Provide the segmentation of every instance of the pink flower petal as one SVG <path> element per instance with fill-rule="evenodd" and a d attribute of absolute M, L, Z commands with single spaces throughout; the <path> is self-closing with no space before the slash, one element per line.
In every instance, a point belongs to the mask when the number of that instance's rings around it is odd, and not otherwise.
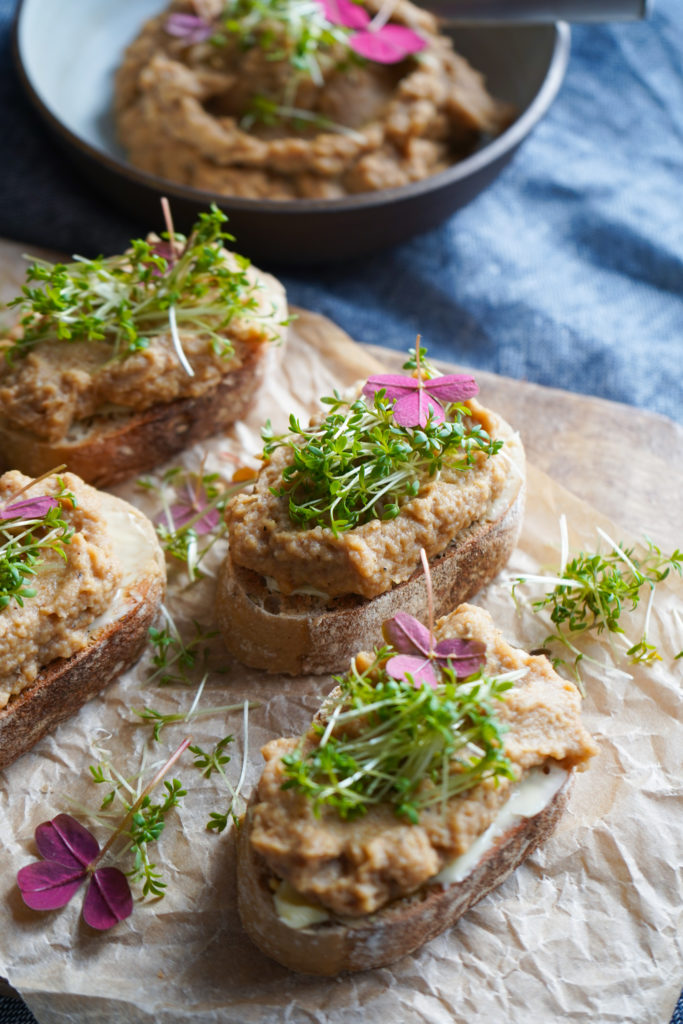
<path fill-rule="evenodd" d="M 436 652 L 437 658 L 440 664 L 449 663 L 457 678 L 465 678 L 477 672 L 485 662 L 485 645 L 482 641 L 453 638 L 437 643 Z"/>
<path fill-rule="evenodd" d="M 91 863 L 99 852 L 99 844 L 93 835 L 73 817 L 67 814 L 60 814 L 50 821 L 40 824 L 35 831 L 35 838 L 38 851 L 45 860 L 52 861 L 68 867 L 81 869 Z"/>
<path fill-rule="evenodd" d="M 189 43 L 198 43 L 210 38 L 214 31 L 214 26 L 198 16 L 184 13 L 173 13 L 167 17 L 164 27 L 168 34 L 179 38 L 183 38 Z"/>
<path fill-rule="evenodd" d="M 396 399 L 419 389 L 419 382 L 414 378 L 404 375 L 384 374 L 370 377 L 362 389 L 362 394 L 367 398 L 382 390 L 386 390 L 386 399 Z"/>
<path fill-rule="evenodd" d="M 102 867 L 94 872 L 85 897 L 82 911 L 85 922 L 92 927 L 99 930 L 106 930 L 132 914 L 133 902 L 129 885 L 125 875 L 116 867 Z"/>
<path fill-rule="evenodd" d="M 417 688 L 425 685 L 435 689 L 437 685 L 436 674 L 431 660 L 414 656 L 401 654 L 388 660 L 386 670 L 389 675 L 398 680 L 408 682 L 408 675 L 412 679 L 413 685 Z"/>
<path fill-rule="evenodd" d="M 393 618 L 385 621 L 382 627 L 382 632 L 386 641 L 393 646 L 396 651 L 403 654 L 415 654 L 419 653 L 427 657 L 432 647 L 432 638 L 429 630 L 418 620 L 407 613 L 398 611 Z"/>
<path fill-rule="evenodd" d="M 439 424 L 445 420 L 445 414 L 443 409 L 436 399 L 430 397 L 422 387 L 417 391 L 399 398 L 394 405 L 393 413 L 395 421 L 401 426 L 409 427 L 420 426 L 425 426 L 431 414 L 432 422 Z"/>
<path fill-rule="evenodd" d="M 414 31 L 404 26 L 388 24 L 376 31 L 367 31 L 354 34 L 349 40 L 349 45 L 355 52 L 369 60 L 380 63 L 389 64 L 398 63 L 406 57 L 423 49 L 427 42 Z"/>
<path fill-rule="evenodd" d="M 425 389 L 440 402 L 458 402 L 463 401 L 476 395 L 479 389 L 473 377 L 465 375 L 447 375 L 439 378 L 435 378 L 425 382 Z"/>
<path fill-rule="evenodd" d="M 333 24 L 351 28 L 363 29 L 371 20 L 369 14 L 362 6 L 349 0 L 318 0 L 327 20 Z"/>
<path fill-rule="evenodd" d="M 180 529 L 189 523 L 206 507 L 206 503 L 200 500 L 197 504 L 176 503 L 170 509 L 176 531 Z M 208 510 L 202 517 L 192 524 L 195 531 L 200 535 L 209 533 L 220 524 L 220 514 L 216 508 Z M 158 522 L 166 522 L 163 514 L 157 517 Z"/>
<path fill-rule="evenodd" d="M 50 509 L 56 507 L 59 503 L 56 498 L 49 496 L 37 496 L 37 497 L 21 500 L 13 503 L 0 510 L 0 519 L 5 520 L 25 518 L 26 519 L 37 519 L 42 518 L 48 513 Z"/>
<path fill-rule="evenodd" d="M 85 868 L 75 868 L 52 861 L 36 861 L 20 869 L 17 875 L 17 883 L 25 904 L 34 910 L 50 910 L 65 906 L 77 891 L 86 876 Z"/>

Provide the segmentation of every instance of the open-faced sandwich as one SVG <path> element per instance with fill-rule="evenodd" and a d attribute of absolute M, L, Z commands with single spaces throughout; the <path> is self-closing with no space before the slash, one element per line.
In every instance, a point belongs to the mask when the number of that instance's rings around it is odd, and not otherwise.
<path fill-rule="evenodd" d="M 5 767 L 136 661 L 146 643 L 148 630 L 159 608 L 165 585 L 165 563 L 152 525 L 144 515 L 122 499 L 97 491 L 70 473 L 51 475 L 34 481 L 13 470 L 0 476 L 0 768 Z"/>
<path fill-rule="evenodd" d="M 22 322 L 0 344 L 0 471 L 18 469 L 35 477 L 62 463 L 89 483 L 104 486 L 160 464 L 197 440 L 219 432 L 243 416 L 264 376 L 270 342 L 285 338 L 287 311 L 284 290 L 276 280 L 250 266 L 248 261 L 224 248 L 230 237 L 223 230 L 224 215 L 215 208 L 201 217 L 188 238 L 168 230 L 165 241 L 153 235 L 133 242 L 123 255 L 54 265 L 40 260 L 30 267 L 22 295 L 9 305 L 19 308 Z"/>
<path fill-rule="evenodd" d="M 522 441 L 506 422 L 473 399 L 478 387 L 470 376 L 441 376 L 420 358 L 419 346 L 415 357 L 406 364 L 408 375 L 384 374 L 371 378 L 353 398 L 324 397 L 329 412 L 306 427 L 292 419 L 290 435 L 267 438 L 263 466 L 253 487 L 236 497 L 227 510 L 229 551 L 219 576 L 217 596 L 218 621 L 229 651 L 246 664 L 278 673 L 304 674 L 343 670 L 359 647 L 370 648 L 380 639 L 382 623 L 400 609 L 422 618 L 427 611 L 426 590 L 420 564 L 421 547 L 430 559 L 437 615 L 443 614 L 478 591 L 507 562 L 517 540 L 523 513 L 525 469 Z"/>
<path fill-rule="evenodd" d="M 133 165 L 172 181 L 222 194 L 261 199 L 333 199 L 356 193 L 404 186 L 441 171 L 470 153 L 483 138 L 499 134 L 512 118 L 511 109 L 488 94 L 482 76 L 457 54 L 431 14 L 406 0 L 177 0 L 146 25 L 127 51 L 116 78 L 116 121 L 120 138 Z"/>
<path fill-rule="evenodd" d="M 531 656 L 507 643 L 484 610 L 464 604 L 437 623 L 434 633 L 403 612 L 385 625 L 386 646 L 357 656 L 302 738 L 272 740 L 263 749 L 266 764 L 238 838 L 238 896 L 241 919 L 248 934 L 263 951 L 292 970 L 327 975 L 388 965 L 450 927 L 468 908 L 502 882 L 552 832 L 566 805 L 572 776 L 597 750 L 580 720 L 580 695 L 574 684 L 558 677 L 545 656 Z"/>

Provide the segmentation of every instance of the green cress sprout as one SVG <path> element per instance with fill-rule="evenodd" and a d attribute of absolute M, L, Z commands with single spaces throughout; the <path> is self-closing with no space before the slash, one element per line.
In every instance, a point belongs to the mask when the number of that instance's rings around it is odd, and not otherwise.
<path fill-rule="evenodd" d="M 138 479 L 138 486 L 156 497 L 162 506 L 154 521 L 163 550 L 173 559 L 185 564 L 190 584 L 203 576 L 201 563 L 215 545 L 227 532 L 224 511 L 232 497 L 252 482 L 253 474 L 244 467 L 238 469 L 232 482 L 228 482 L 217 473 L 206 473 L 202 464 L 197 472 L 180 467 L 173 467 L 164 472 L 159 485 L 150 478 Z"/>
<path fill-rule="evenodd" d="M 683 551 L 678 549 L 670 555 L 663 554 L 660 548 L 647 539 L 647 552 L 641 557 L 631 548 L 615 543 L 604 530 L 597 528 L 598 535 L 608 546 L 608 552 L 580 553 L 569 560 L 566 518 L 562 516 L 560 522 L 562 542 L 561 564 L 557 576 L 527 576 L 518 578 L 513 584 L 513 595 L 524 584 L 543 584 L 548 588 L 542 597 L 531 602 L 535 612 L 548 611 L 556 630 L 545 639 L 544 644 L 559 642 L 574 654 L 574 671 L 580 685 L 578 666 L 584 655 L 576 645 L 581 637 L 589 634 L 617 636 L 626 644 L 626 655 L 632 663 L 650 663 L 662 659 L 656 647 L 648 641 L 648 632 L 656 585 L 666 579 L 672 569 L 679 574 L 683 574 Z M 622 613 L 633 613 L 638 606 L 644 591 L 648 600 L 642 632 L 636 640 L 628 639 L 622 624 Z M 563 659 L 555 659 L 561 665 Z"/>
<path fill-rule="evenodd" d="M 76 501 L 74 495 L 66 489 L 61 479 L 57 476 L 58 490 L 56 495 L 43 495 L 17 500 L 21 495 L 47 477 L 58 473 L 62 466 L 32 481 L 0 505 L 0 612 L 13 602 L 23 607 L 24 600 L 35 596 L 36 590 L 30 585 L 48 558 L 56 556 L 67 562 L 65 546 L 70 543 L 74 530 L 65 517 L 65 507 L 75 507 Z"/>
<path fill-rule="evenodd" d="M 423 484 L 438 477 L 443 468 L 464 472 L 474 464 L 476 455 L 492 456 L 500 450 L 503 441 L 492 439 L 480 424 L 471 422 L 471 410 L 461 401 L 446 400 L 445 410 L 429 389 L 434 380 L 434 395 L 441 383 L 452 379 L 439 377 L 423 360 L 414 378 L 391 375 L 392 383 L 373 387 L 373 393 L 349 403 L 337 392 L 321 401 L 330 409 L 322 421 L 304 427 L 295 416 L 290 416 L 288 435 L 275 436 L 268 423 L 263 432 L 265 460 L 279 447 L 291 449 L 291 462 L 283 469 L 281 486 L 274 492 L 288 499 L 290 519 L 297 525 L 330 527 L 337 534 L 374 519 L 391 520 L 399 514 L 402 503 L 418 495 Z M 427 403 L 431 411 L 422 424 L 398 423 L 394 408 L 401 405 L 403 391 L 421 416 Z M 422 384 L 427 397 L 418 409 Z M 389 389 L 401 393 L 398 398 L 388 396 Z"/>
<path fill-rule="evenodd" d="M 325 804 L 334 808 L 344 820 L 365 814 L 371 805 L 385 803 L 392 805 L 396 815 L 418 824 L 420 810 L 446 802 L 488 778 L 515 778 L 514 770 L 504 752 L 502 738 L 506 727 L 497 720 L 495 704 L 526 670 L 518 670 L 494 677 L 485 673 L 485 645 L 479 640 L 452 638 L 436 642 L 433 627 L 433 595 L 428 561 L 423 548 L 420 553 L 427 589 L 429 628 L 402 611 L 382 625 L 386 645 L 372 655 L 358 655 L 346 676 L 336 678 L 339 691 L 326 701 L 321 721 L 316 720 L 298 748 L 282 758 L 286 779 L 282 789 L 292 788 L 310 798 L 317 814 Z"/>
<path fill-rule="evenodd" d="M 112 358 L 121 359 L 147 348 L 155 337 L 168 333 L 174 326 L 207 336 L 216 354 L 228 358 L 235 351 L 225 331 L 236 316 L 257 309 L 256 286 L 250 283 L 247 274 L 249 260 L 234 254 L 234 269 L 223 257 L 224 244 L 235 240 L 222 229 L 227 217 L 213 204 L 209 213 L 201 213 L 188 238 L 175 232 L 171 241 L 165 232 L 166 241 L 133 240 L 125 254 L 89 259 L 78 257 L 69 264 L 36 260 L 27 270 L 27 284 L 9 306 L 20 309 L 22 334 L 5 352 L 10 363 L 42 342 L 104 342 L 111 346 Z"/>
<path fill-rule="evenodd" d="M 341 818 L 348 819 L 365 814 L 371 805 L 389 802 L 397 815 L 417 824 L 421 810 L 444 803 L 488 778 L 515 778 L 513 769 L 502 748 L 503 726 L 497 719 L 495 705 L 513 684 L 514 673 L 494 678 L 480 670 L 463 681 L 449 665 L 441 665 L 437 684 L 416 686 L 409 680 L 391 678 L 385 664 L 396 652 L 387 646 L 378 650 L 370 664 L 361 670 L 356 662 L 347 675 L 336 679 L 341 692 L 334 702 L 325 705 L 325 721 L 313 724 L 314 746 L 301 746 L 283 758 L 286 779 L 282 788 L 292 788 L 310 798 L 317 814 L 324 805 L 334 808 Z"/>

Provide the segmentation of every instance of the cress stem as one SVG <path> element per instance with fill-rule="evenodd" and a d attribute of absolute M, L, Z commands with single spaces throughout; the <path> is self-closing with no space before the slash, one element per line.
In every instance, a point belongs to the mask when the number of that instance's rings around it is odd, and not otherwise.
<path fill-rule="evenodd" d="M 191 743 L 193 737 L 187 737 L 159 770 L 152 780 L 146 787 L 131 806 L 116 829 L 102 848 L 97 856 L 88 866 L 88 870 L 92 872 L 108 851 L 116 839 L 123 831 L 128 821 L 138 809 L 149 794 L 163 778 Z"/>

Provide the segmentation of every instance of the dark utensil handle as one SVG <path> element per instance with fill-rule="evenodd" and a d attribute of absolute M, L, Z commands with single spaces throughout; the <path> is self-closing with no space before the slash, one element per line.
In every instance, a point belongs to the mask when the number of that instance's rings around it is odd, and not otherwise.
<path fill-rule="evenodd" d="M 529 22 L 536 23 L 562 21 L 577 22 L 605 22 L 646 18 L 651 11 L 654 0 L 418 0 L 419 4 L 446 20 L 475 22 Z"/>

